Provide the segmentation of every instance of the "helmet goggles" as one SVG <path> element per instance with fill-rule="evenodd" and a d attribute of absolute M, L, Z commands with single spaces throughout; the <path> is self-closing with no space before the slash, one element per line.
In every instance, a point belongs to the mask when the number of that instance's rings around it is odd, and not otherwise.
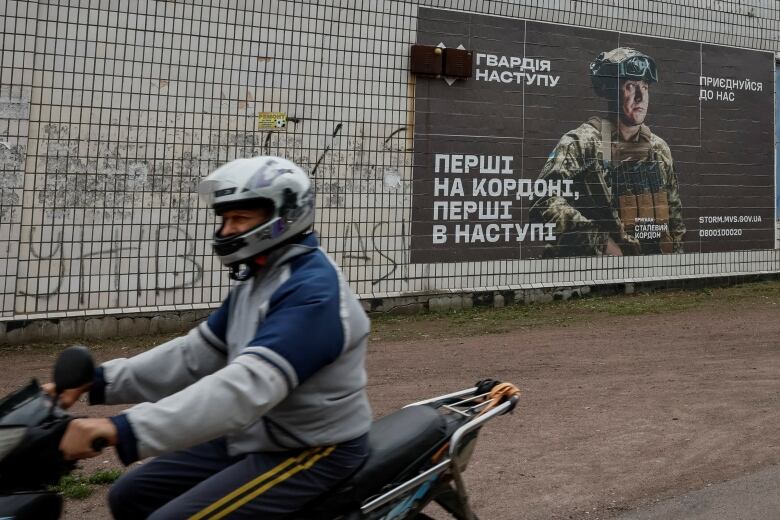
<path fill-rule="evenodd" d="M 596 73 L 597 76 L 633 80 L 643 80 L 650 83 L 658 81 L 658 74 L 656 65 L 653 59 L 647 56 L 641 55 L 635 55 L 617 63 L 605 62 L 599 65 L 599 69 Z"/>

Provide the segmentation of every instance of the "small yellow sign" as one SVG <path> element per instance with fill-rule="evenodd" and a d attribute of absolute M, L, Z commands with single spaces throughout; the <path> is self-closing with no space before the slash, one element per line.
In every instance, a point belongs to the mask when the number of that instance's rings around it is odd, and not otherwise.
<path fill-rule="evenodd" d="M 260 112 L 258 115 L 258 129 L 271 130 L 283 130 L 287 124 L 287 115 L 283 112 Z"/>

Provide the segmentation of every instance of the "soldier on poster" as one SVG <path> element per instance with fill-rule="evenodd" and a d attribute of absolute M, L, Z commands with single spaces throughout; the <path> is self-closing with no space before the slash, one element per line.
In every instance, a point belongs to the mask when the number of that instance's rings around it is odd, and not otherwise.
<path fill-rule="evenodd" d="M 539 177 L 552 185 L 563 181 L 572 182 L 576 196 L 564 197 L 556 193 L 537 199 L 529 212 L 531 221 L 556 224 L 557 242 L 545 247 L 543 257 L 610 255 L 664 254 L 682 252 L 682 241 L 685 231 L 677 179 L 669 146 L 644 124 L 649 104 L 650 85 L 658 81 L 656 62 L 648 55 L 628 47 L 621 47 L 602 53 L 590 64 L 590 75 L 595 93 L 608 101 L 609 114 L 616 114 L 615 121 L 595 116 L 563 136 L 549 157 Z"/>

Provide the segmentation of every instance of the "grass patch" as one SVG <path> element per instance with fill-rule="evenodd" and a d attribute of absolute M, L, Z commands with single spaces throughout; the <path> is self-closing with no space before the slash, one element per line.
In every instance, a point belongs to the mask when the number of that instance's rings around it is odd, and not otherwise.
<path fill-rule="evenodd" d="M 84 499 L 90 496 L 94 491 L 97 486 L 107 485 L 113 483 L 122 475 L 122 471 L 118 469 L 110 469 L 106 470 L 99 470 L 89 475 L 68 475 L 63 477 L 55 488 L 57 492 L 62 494 L 66 499 Z"/>
<path fill-rule="evenodd" d="M 90 475 L 86 477 L 86 481 L 90 484 L 97 485 L 104 485 L 111 484 L 117 480 L 123 473 L 123 471 L 119 469 L 108 469 L 106 470 L 99 470 Z"/>
<path fill-rule="evenodd" d="M 766 281 L 723 287 L 708 287 L 690 290 L 678 289 L 628 295 L 587 295 L 581 298 L 544 303 L 516 304 L 501 308 L 481 307 L 443 312 L 427 312 L 407 315 L 379 314 L 372 315 L 372 341 L 415 339 L 433 337 L 455 337 L 507 332 L 511 330 L 544 326 L 565 326 L 605 316 L 634 316 L 688 311 L 709 306 L 750 302 L 754 304 L 766 303 L 780 305 L 780 281 Z"/>
<path fill-rule="evenodd" d="M 54 356 L 67 347 L 74 345 L 85 345 L 97 356 L 104 350 L 116 350 L 117 348 L 141 350 L 146 350 L 179 336 L 186 334 L 186 332 L 179 333 L 164 333 L 130 337 L 118 337 L 106 339 L 92 338 L 55 339 L 49 342 L 34 342 L 22 344 L 0 345 L 0 353 L 7 352 L 26 352 L 47 353 Z"/>
<path fill-rule="evenodd" d="M 545 326 L 566 326 L 604 316 L 633 316 L 687 311 L 712 305 L 750 305 L 769 304 L 780 305 L 780 280 L 744 283 L 725 287 L 709 287 L 690 289 L 672 289 L 629 295 L 587 295 L 581 298 L 546 303 L 516 304 L 501 308 L 481 307 L 440 313 L 428 312 L 409 314 L 375 313 L 371 315 L 372 325 L 371 341 L 404 340 L 435 337 L 444 338 L 500 333 L 526 328 Z M 57 341 L 46 344 L 0 345 L 0 353 L 30 351 L 55 354 L 70 344 L 83 343 L 91 348 L 99 360 L 102 352 L 115 353 L 118 348 L 128 357 L 178 336 L 175 332 L 155 335 L 123 338 Z"/>

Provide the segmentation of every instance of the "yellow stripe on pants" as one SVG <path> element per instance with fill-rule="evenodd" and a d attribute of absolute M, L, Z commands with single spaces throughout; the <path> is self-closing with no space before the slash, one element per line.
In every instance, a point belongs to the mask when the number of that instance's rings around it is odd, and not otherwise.
<path fill-rule="evenodd" d="M 323 452 L 316 454 L 303 464 L 300 462 L 283 474 L 278 476 L 272 481 L 260 486 L 260 487 L 212 516 L 210 520 L 217 520 L 224 517 L 260 495 L 269 489 L 293 476 L 301 471 L 311 468 L 317 461 L 329 455 L 335 450 L 335 446 L 331 446 Z"/>
<path fill-rule="evenodd" d="M 314 455 L 323 448 L 316 448 L 307 450 L 295 457 L 291 457 L 222 498 L 208 506 L 189 518 L 189 520 L 200 520 L 206 518 L 206 516 L 215 511 L 254 487 L 259 485 L 291 466 L 298 464 L 303 460 L 310 456 Z"/>

